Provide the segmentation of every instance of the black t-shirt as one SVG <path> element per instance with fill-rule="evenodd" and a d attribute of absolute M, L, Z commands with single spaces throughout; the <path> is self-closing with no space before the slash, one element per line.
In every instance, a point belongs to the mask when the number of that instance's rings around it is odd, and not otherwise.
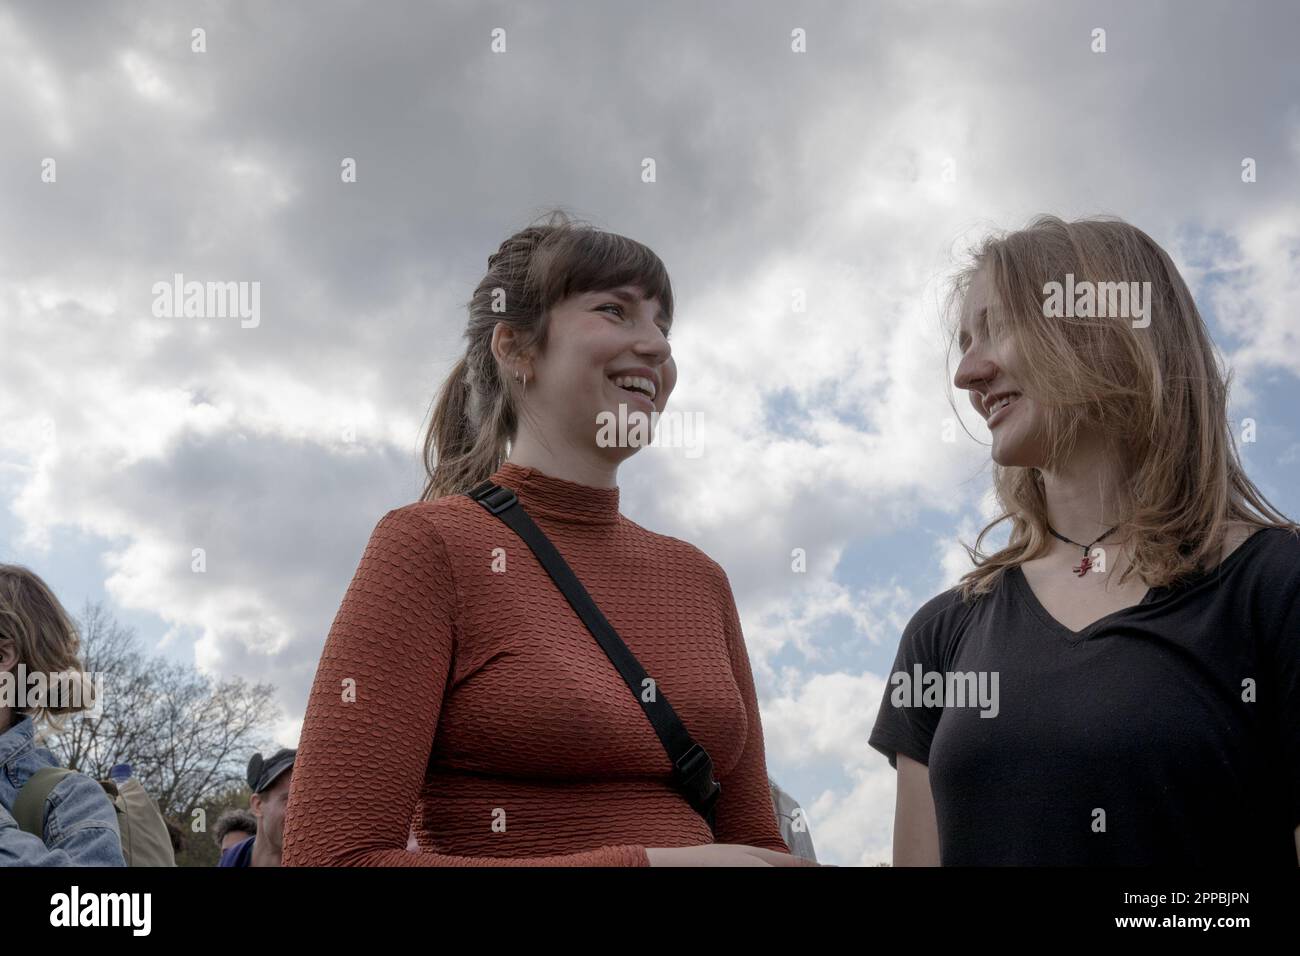
<path fill-rule="evenodd" d="M 906 626 L 869 743 L 895 763 L 898 751 L 928 766 L 943 864 L 1073 865 L 1220 864 L 1297 865 L 1294 830 L 1300 823 L 1300 538 L 1283 528 L 1264 528 L 1253 533 L 1216 568 L 1176 587 L 1152 589 L 1140 604 L 1108 615 L 1076 634 L 1050 616 L 1034 595 L 1018 566 L 1007 570 L 992 591 L 964 604 L 954 588 L 928 601 Z M 952 692 L 940 697 L 941 682 Z"/>

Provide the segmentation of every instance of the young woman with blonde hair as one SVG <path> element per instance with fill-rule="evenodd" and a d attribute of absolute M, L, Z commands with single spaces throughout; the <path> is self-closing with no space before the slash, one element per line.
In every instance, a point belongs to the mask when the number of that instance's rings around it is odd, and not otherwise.
<path fill-rule="evenodd" d="M 668 339 L 674 307 L 667 272 L 658 257 L 642 244 L 556 216 L 509 237 L 493 256 L 469 303 L 468 346 L 438 396 L 425 447 L 428 480 L 420 502 L 390 511 L 377 525 L 328 636 L 305 715 L 284 832 L 284 865 L 490 866 L 499 865 L 795 865 L 780 835 L 768 788 L 760 718 L 750 668 L 728 579 L 720 567 L 692 545 L 643 529 L 620 514 L 616 469 L 637 447 L 598 440 L 601 415 L 662 412 L 678 375 Z M 711 759 L 720 784 L 712 826 L 675 785 L 673 766 L 639 702 L 525 543 L 467 493 L 486 478 L 512 492 L 563 558 Z"/>
<path fill-rule="evenodd" d="M 1297 864 L 1300 830 L 1300 530 L 1273 508 L 1242 470 L 1227 413 L 1227 385 L 1198 309 L 1170 257 L 1143 231 L 1111 218 L 1070 222 L 1044 215 L 1024 229 L 986 240 L 955 285 L 961 358 L 954 381 L 991 428 L 993 483 L 1001 513 L 968 549 L 975 565 L 956 586 L 925 603 L 906 627 L 870 740 L 898 769 L 893 859 L 899 864 Z M 995 689 L 994 707 L 964 705 L 953 676 Z M 1009 542 L 989 555 L 979 550 L 986 533 L 1003 521 L 1011 521 Z M 929 698 L 914 692 L 918 678 L 937 692 Z"/>

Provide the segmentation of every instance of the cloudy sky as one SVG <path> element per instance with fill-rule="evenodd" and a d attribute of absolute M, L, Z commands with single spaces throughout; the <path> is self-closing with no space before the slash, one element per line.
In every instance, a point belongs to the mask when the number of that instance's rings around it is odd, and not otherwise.
<path fill-rule="evenodd" d="M 668 265 L 678 302 L 673 342 L 681 376 L 670 407 L 702 416 L 701 453 L 645 448 L 619 471 L 625 514 L 649 528 L 693 541 L 729 572 L 755 668 L 772 774 L 806 806 L 821 860 L 847 865 L 888 860 L 895 774 L 866 741 L 902 627 L 918 605 L 956 579 L 989 506 L 987 432 L 945 375 L 941 308 L 947 280 L 970 242 L 1039 213 L 1120 215 L 1149 232 L 1183 268 L 1233 376 L 1232 418 L 1256 420 L 1255 441 L 1241 446 L 1249 474 L 1285 513 L 1300 515 L 1300 66 L 1300 9 L 1289 3 L 516 3 L 33 3 L 0 5 L 0 558 L 41 572 L 71 609 L 100 598 L 154 650 L 218 674 L 273 680 L 287 718 L 274 732 L 292 746 L 324 637 L 376 520 L 419 496 L 421 428 L 435 390 L 463 348 L 464 304 L 500 241 L 552 205 L 651 245 Z M 190 279 L 260 282 L 260 320 L 155 317 L 153 284 L 179 273 Z M 973 437 L 943 438 L 953 396 Z M 791 549 L 807 549 L 807 573 L 791 573 Z M 343 158 L 356 159 L 357 182 L 340 181 Z M 205 549 L 207 573 L 191 572 L 192 549 Z M 1242 182 L 1243 159 L 1254 159 L 1258 181 Z"/>

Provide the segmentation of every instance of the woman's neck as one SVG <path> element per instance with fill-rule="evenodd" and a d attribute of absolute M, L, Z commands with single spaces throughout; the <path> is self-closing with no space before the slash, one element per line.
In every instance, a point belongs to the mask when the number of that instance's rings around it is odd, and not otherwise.
<path fill-rule="evenodd" d="M 506 460 L 522 467 L 531 467 L 549 476 L 596 488 L 617 488 L 617 462 L 611 461 L 593 448 L 579 448 L 560 442 L 551 447 L 544 443 L 526 427 L 521 425 Z"/>
<path fill-rule="evenodd" d="M 1082 545 L 1089 545 L 1105 535 L 1107 542 L 1123 541 L 1129 535 L 1124 523 L 1127 515 L 1117 513 L 1121 498 L 1117 491 L 1125 477 L 1114 454 L 1100 440 L 1082 436 L 1067 460 L 1058 470 L 1042 469 L 1048 523 L 1056 532 Z M 1073 550 L 1070 546 L 1053 538 L 1053 545 Z M 1105 533 L 1116 527 L 1112 534 Z"/>

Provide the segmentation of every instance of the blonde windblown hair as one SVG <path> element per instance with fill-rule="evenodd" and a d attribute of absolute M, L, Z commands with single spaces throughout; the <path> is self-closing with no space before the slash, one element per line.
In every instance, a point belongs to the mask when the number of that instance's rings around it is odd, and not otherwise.
<path fill-rule="evenodd" d="M 1067 459 L 1083 427 L 1092 427 L 1108 438 L 1124 478 L 1113 491 L 1112 507 L 1134 539 L 1133 561 L 1120 580 L 1135 572 L 1152 587 L 1167 586 L 1212 566 L 1230 522 L 1300 530 L 1272 506 L 1244 473 L 1226 414 L 1230 374 L 1225 375 L 1197 306 L 1170 256 L 1142 230 L 1112 217 L 1067 221 L 1045 214 L 1034 219 L 1025 229 L 986 238 L 955 280 L 949 305 L 962 302 L 975 275 L 985 269 L 989 291 L 988 324 L 990 337 L 1010 336 L 1018 350 L 1017 382 L 1043 409 L 1048 471 Z M 963 599 L 989 591 L 1007 568 L 1045 553 L 1050 545 L 1041 469 L 993 464 L 993 485 L 1001 514 L 981 530 L 973 548 L 963 544 L 976 567 L 960 579 Z M 1136 328 L 1127 316 L 1047 318 L 1044 303 L 1047 283 L 1065 283 L 1067 274 L 1094 283 L 1151 282 L 1149 325 Z M 979 551 L 986 534 L 1004 521 L 1012 522 L 1007 546 L 989 555 Z M 949 355 L 958 330 L 953 322 Z"/>

